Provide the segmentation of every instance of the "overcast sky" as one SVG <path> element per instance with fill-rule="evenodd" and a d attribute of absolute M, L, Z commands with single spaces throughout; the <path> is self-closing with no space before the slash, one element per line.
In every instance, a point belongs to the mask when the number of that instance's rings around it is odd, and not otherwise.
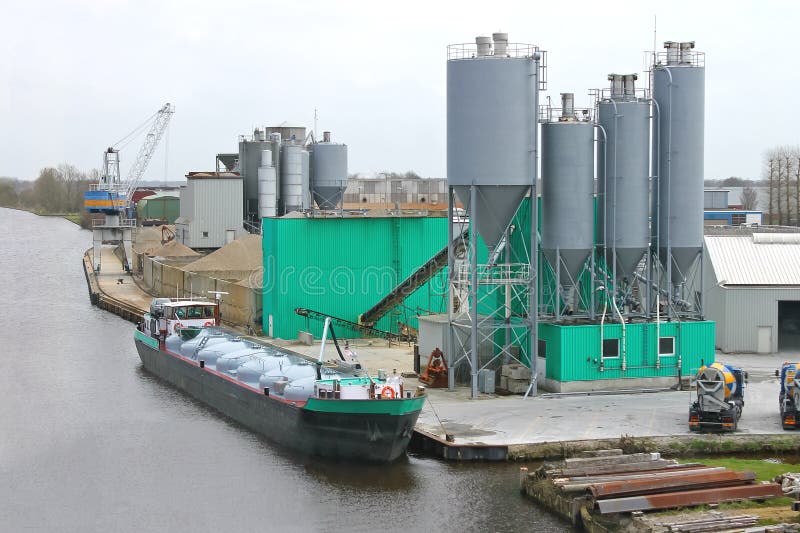
<path fill-rule="evenodd" d="M 577 107 L 589 105 L 588 89 L 607 86 L 606 74 L 644 71 L 645 51 L 653 48 L 653 18 L 657 16 L 659 50 L 664 40 L 696 40 L 698 50 L 706 53 L 706 179 L 760 176 L 764 150 L 777 144 L 799 144 L 798 116 L 794 108 L 800 89 L 798 30 L 800 1 L 727 2 L 693 1 L 648 2 L 514 1 L 497 2 L 373 1 L 213 1 L 86 0 L 69 2 L 28 0 L 0 2 L 0 175 L 34 179 L 41 168 L 67 162 L 84 169 L 100 166 L 102 150 L 122 137 L 168 101 L 176 107 L 166 143 L 162 142 L 143 179 L 163 180 L 167 159 L 169 179 L 179 179 L 188 171 L 213 169 L 215 153 L 237 151 L 237 135 L 251 133 L 254 126 L 287 123 L 313 127 L 314 109 L 319 111 L 319 130 L 331 130 L 335 141 L 349 144 L 349 172 L 414 171 L 426 177 L 446 177 L 446 46 L 501 30 L 509 33 L 510 42 L 535 43 L 548 52 L 548 94 L 557 102 L 559 92 L 575 92 Z M 138 151 L 138 141 L 121 153 L 123 176 Z"/>

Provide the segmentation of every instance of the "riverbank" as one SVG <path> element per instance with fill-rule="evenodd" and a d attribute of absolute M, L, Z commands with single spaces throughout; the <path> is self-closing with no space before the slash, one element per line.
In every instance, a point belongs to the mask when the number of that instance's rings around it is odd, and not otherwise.
<path fill-rule="evenodd" d="M 63 218 L 81 227 L 81 222 L 83 214 L 79 212 L 69 213 L 51 213 L 45 212 L 31 208 L 19 207 L 8 207 L 4 206 L 3 208 L 13 210 L 27 212 L 38 216 L 47 217 L 58 217 Z"/>
<path fill-rule="evenodd" d="M 483 394 L 476 400 L 469 399 L 469 388 L 428 389 L 429 400 L 419 418 L 410 449 L 415 452 L 453 461 L 527 461 L 571 457 L 584 451 L 613 447 L 630 452 L 658 452 L 670 457 L 687 457 L 712 454 L 744 454 L 758 452 L 785 454 L 800 453 L 800 433 L 785 431 L 781 428 L 777 402 L 779 383 L 773 372 L 790 354 L 744 355 L 718 355 L 722 361 L 747 369 L 749 373 L 745 408 L 736 434 L 697 434 L 689 431 L 687 422 L 691 393 L 687 391 L 619 392 L 600 394 L 544 394 L 530 398 Z M 94 273 L 86 255 L 83 264 L 92 303 L 135 323 L 147 309 L 152 296 L 138 286 L 134 278 L 124 271 L 112 248 L 105 246 L 102 273 Z M 413 350 L 411 346 L 390 346 L 382 340 L 360 339 L 351 343 L 363 364 L 374 371 L 380 368 L 413 376 Z M 317 357 L 320 348 L 318 341 L 307 347 L 295 341 L 268 340 Z M 325 350 L 325 357 L 338 357 L 330 343 Z M 413 377 L 406 377 L 406 386 L 415 387 L 420 383 Z"/>

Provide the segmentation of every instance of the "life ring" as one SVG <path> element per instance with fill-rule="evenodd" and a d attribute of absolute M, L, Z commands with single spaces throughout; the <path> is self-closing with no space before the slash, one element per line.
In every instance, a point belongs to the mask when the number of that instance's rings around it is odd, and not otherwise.
<path fill-rule="evenodd" d="M 388 385 L 386 385 L 381 389 L 380 394 L 382 398 L 384 398 L 395 399 L 396 395 L 395 389 L 392 387 Z"/>
<path fill-rule="evenodd" d="M 211 321 L 207 321 L 204 323 L 204 327 L 209 327 L 213 325 L 213 322 Z"/>
<path fill-rule="evenodd" d="M 175 334 L 179 334 L 181 329 L 182 329 L 185 327 L 182 323 L 178 322 L 173 326 L 173 330 Z"/>

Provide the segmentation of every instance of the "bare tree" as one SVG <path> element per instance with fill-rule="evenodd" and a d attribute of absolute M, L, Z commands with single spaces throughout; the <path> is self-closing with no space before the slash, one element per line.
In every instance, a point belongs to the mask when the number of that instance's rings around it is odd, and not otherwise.
<path fill-rule="evenodd" d="M 769 224 L 773 224 L 774 204 L 773 200 L 774 198 L 774 162 L 771 158 L 768 161 L 768 182 L 769 204 L 768 206 Z M 768 153 L 766 157 L 769 157 Z"/>
<path fill-rule="evenodd" d="M 758 203 L 758 194 L 755 188 L 751 186 L 745 186 L 742 190 L 741 198 L 744 210 L 756 210 Z"/>

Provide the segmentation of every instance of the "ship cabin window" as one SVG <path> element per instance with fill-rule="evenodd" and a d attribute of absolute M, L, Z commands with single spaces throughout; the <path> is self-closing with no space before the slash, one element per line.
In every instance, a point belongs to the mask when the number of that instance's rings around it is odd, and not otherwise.
<path fill-rule="evenodd" d="M 611 358 L 615 358 L 619 357 L 619 339 L 604 339 L 603 341 L 602 352 L 603 350 L 602 356 L 604 359 Z"/>
<path fill-rule="evenodd" d="M 214 307 L 212 306 L 204 306 L 203 309 L 203 314 L 204 318 L 213 318 L 214 316 Z"/>

